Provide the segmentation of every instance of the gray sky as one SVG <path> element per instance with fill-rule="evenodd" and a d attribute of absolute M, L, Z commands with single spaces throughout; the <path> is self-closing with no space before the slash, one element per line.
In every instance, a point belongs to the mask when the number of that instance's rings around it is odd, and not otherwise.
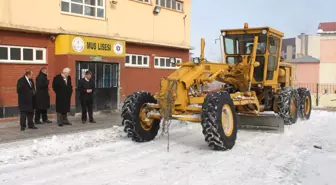
<path fill-rule="evenodd" d="M 236 28 L 241 28 L 244 26 L 244 22 L 248 22 L 250 27 L 269 26 L 284 32 L 285 38 L 297 36 L 301 33 L 316 34 L 317 29 L 319 22 L 336 22 L 336 0 L 263 0 L 191 0 L 191 46 L 196 48 L 190 52 L 195 53 L 195 56 L 199 56 L 200 44 L 200 39 L 201 37 L 205 38 L 206 44 L 205 55 L 208 60 L 216 60 L 220 59 L 220 46 L 218 41 L 215 45 L 215 39 L 219 37 L 219 29 Z"/>

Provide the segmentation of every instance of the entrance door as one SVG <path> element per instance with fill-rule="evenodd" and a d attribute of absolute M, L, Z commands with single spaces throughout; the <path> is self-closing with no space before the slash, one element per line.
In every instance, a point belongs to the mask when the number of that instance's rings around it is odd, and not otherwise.
<path fill-rule="evenodd" d="M 118 99 L 119 64 L 113 63 L 91 62 L 78 61 L 76 64 L 76 111 L 81 113 L 81 107 L 79 98 L 78 83 L 79 80 L 84 77 L 86 71 L 89 70 L 92 72 L 92 79 L 94 80 L 96 87 L 96 91 L 94 95 L 94 103 L 93 108 L 95 111 L 100 110 L 110 110 L 117 109 Z"/>

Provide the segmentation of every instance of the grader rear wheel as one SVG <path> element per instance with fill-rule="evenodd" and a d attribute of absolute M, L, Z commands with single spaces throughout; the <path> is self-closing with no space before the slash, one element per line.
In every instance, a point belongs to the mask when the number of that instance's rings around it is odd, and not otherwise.
<path fill-rule="evenodd" d="M 124 131 L 127 133 L 128 137 L 132 138 L 133 141 L 140 142 L 144 142 L 153 140 L 156 136 L 160 127 L 160 120 L 152 119 L 148 119 L 146 115 L 150 110 L 146 105 L 148 103 L 156 103 L 156 101 L 150 93 L 142 91 L 138 91 L 128 96 L 122 109 L 122 115 L 124 127 Z"/>
<path fill-rule="evenodd" d="M 312 108 L 312 103 L 310 91 L 306 88 L 298 88 L 299 100 L 299 116 L 301 119 L 308 120 L 310 119 L 310 116 Z"/>
<path fill-rule="evenodd" d="M 297 122 L 298 116 L 298 108 L 299 110 L 298 97 L 299 99 L 298 93 L 296 89 L 291 87 L 286 87 L 280 91 L 278 98 L 278 108 L 277 106 L 279 116 L 284 120 L 284 124 L 287 125 L 295 124 Z"/>
<path fill-rule="evenodd" d="M 204 101 L 202 109 L 201 122 L 205 139 L 211 149 L 216 150 L 223 150 L 232 149 L 235 144 L 237 133 L 237 117 L 234 105 L 232 100 L 227 92 L 211 92 L 207 94 L 207 95 Z"/>

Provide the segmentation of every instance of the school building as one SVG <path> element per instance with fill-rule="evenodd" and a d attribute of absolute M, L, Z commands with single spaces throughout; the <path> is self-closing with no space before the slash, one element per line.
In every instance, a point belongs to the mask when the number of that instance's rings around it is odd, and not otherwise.
<path fill-rule="evenodd" d="M 51 111 L 55 108 L 55 95 L 51 87 L 53 77 L 61 72 L 63 68 L 68 67 L 72 70 L 71 74 L 74 91 L 71 102 L 72 112 L 80 112 L 80 106 L 76 89 L 77 82 L 87 70 L 92 71 L 97 90 L 95 97 L 95 110 L 117 109 L 128 94 L 138 90 L 146 90 L 154 93 L 159 90 L 161 78 L 168 75 L 177 67 L 169 62 L 169 57 L 175 57 L 178 62 L 184 62 L 189 60 L 190 40 L 190 0 L 77 0 L 33 1 L 12 0 L 8 1 L 0 1 L 0 66 L 0 118 L 18 115 L 16 85 L 17 80 L 24 75 L 25 70 L 33 70 L 35 78 L 41 67 L 47 67 L 50 81 Z"/>

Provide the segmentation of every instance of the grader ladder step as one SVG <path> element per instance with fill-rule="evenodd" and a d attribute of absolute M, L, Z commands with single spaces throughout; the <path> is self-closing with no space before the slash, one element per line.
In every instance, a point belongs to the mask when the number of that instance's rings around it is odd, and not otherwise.
<path fill-rule="evenodd" d="M 284 132 L 284 123 L 283 119 L 279 116 L 273 113 L 263 113 L 258 115 L 238 114 L 238 127 L 245 129 L 249 129 L 253 130 L 257 129 L 258 130 L 265 130 L 279 132 Z"/>

